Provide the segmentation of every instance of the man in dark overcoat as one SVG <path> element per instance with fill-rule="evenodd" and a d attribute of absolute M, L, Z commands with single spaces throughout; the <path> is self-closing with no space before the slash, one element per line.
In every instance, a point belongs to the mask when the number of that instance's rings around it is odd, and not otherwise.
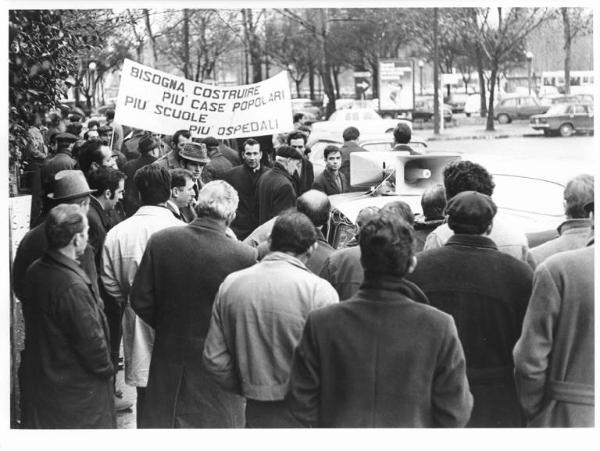
<path fill-rule="evenodd" d="M 360 234 L 361 261 L 365 272 L 364 281 L 359 290 L 349 301 L 312 311 L 308 316 L 301 341 L 294 355 L 287 400 L 292 414 L 305 426 L 322 427 L 461 427 L 467 423 L 473 403 L 466 377 L 465 359 L 454 322 L 450 316 L 410 298 L 412 290 L 405 282 L 404 275 L 414 269 L 416 261 L 412 253 L 413 229 L 399 217 L 388 212 L 381 212 L 366 222 Z"/>
<path fill-rule="evenodd" d="M 199 195 L 197 207 L 198 218 L 187 226 L 170 228 L 156 233 L 149 240 L 135 278 L 131 293 L 131 303 L 136 314 L 154 329 L 156 334 L 151 360 L 144 409 L 139 425 L 149 428 L 193 428 L 244 427 L 243 397 L 223 392 L 212 380 L 201 363 L 204 341 L 208 330 L 214 298 L 221 283 L 229 273 L 251 266 L 256 260 L 254 250 L 226 236 L 226 229 L 235 215 L 238 199 L 235 190 L 224 181 L 213 181 L 204 186 Z"/>
<path fill-rule="evenodd" d="M 243 153 L 242 151 L 243 164 L 235 167 L 226 172 L 223 179 L 231 185 L 238 192 L 239 202 L 236 216 L 231 225 L 232 229 L 240 241 L 244 240 L 259 224 L 258 219 L 258 201 L 256 190 L 258 179 L 269 169 L 260 163 L 263 156 L 259 143 L 255 139 L 250 138 L 243 143 Z"/>
<path fill-rule="evenodd" d="M 431 305 L 453 316 L 465 352 L 469 382 L 474 398 L 474 406 L 469 427 L 520 427 L 522 423 L 513 377 L 514 368 L 512 356 L 512 350 L 519 337 L 532 286 L 532 270 L 526 263 L 498 250 L 494 242 L 488 237 L 497 208 L 489 196 L 473 191 L 463 191 L 449 200 L 446 210 L 449 228 L 455 232 L 443 247 L 419 253 L 417 269 L 407 277 L 419 286 L 429 298 Z"/>
<path fill-rule="evenodd" d="M 302 170 L 302 158 L 298 152 L 288 145 L 282 145 L 277 149 L 275 162 L 273 168 L 260 177 L 257 184 L 258 209 L 259 225 L 266 222 L 288 208 L 294 207 L 298 193 L 294 185 L 292 177 L 294 173 Z"/>
<path fill-rule="evenodd" d="M 346 176 L 340 171 L 341 159 L 341 153 L 339 147 L 332 145 L 328 145 L 323 152 L 326 165 L 325 169 L 323 171 L 315 180 L 312 187 L 323 192 L 328 195 L 340 194 L 348 191 L 348 184 Z"/>
<path fill-rule="evenodd" d="M 233 164 L 224 156 L 219 147 L 219 141 L 215 138 L 210 136 L 201 141 L 205 144 L 210 162 L 205 167 L 202 173 L 201 178 L 203 184 L 213 180 L 223 179 L 224 174 L 229 170 L 233 168 Z"/>
<path fill-rule="evenodd" d="M 45 230 L 48 242 L 48 249 L 42 258 L 32 264 L 26 274 L 26 292 L 24 300 L 26 327 L 26 352 L 23 364 L 23 375 L 27 381 L 29 404 L 23 419 L 23 428 L 59 429 L 68 428 L 116 428 L 112 383 L 114 370 L 111 360 L 108 327 L 98 292 L 87 275 L 77 263 L 77 257 L 82 255 L 87 244 L 88 226 L 85 209 L 77 205 L 61 204 L 51 210 L 46 221 Z"/>

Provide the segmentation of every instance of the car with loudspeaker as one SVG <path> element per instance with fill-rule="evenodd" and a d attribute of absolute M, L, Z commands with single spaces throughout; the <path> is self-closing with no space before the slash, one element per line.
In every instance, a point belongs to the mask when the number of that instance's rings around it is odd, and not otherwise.
<path fill-rule="evenodd" d="M 416 215 L 422 214 L 421 199 L 423 192 L 430 186 L 443 183 L 443 170 L 448 163 L 463 158 L 460 154 L 441 152 L 432 152 L 425 155 L 410 155 L 406 152 L 389 152 L 355 152 L 350 155 L 350 185 L 358 191 L 329 196 L 332 208 L 327 228 L 327 239 L 334 248 L 343 248 L 357 233 L 356 220 L 358 214 L 363 208 L 371 206 L 382 207 L 393 200 L 401 200 L 407 203 Z M 531 247 L 538 245 L 556 236 L 556 229 L 564 219 L 564 212 L 562 203 L 564 187 L 562 183 L 519 174 L 516 170 L 514 174 L 491 172 L 494 178 L 495 188 L 493 198 L 498 207 L 498 213 L 505 221 L 524 231 Z"/>

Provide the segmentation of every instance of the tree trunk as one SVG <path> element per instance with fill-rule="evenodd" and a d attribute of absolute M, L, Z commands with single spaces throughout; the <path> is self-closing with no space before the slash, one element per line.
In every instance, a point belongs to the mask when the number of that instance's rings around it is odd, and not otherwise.
<path fill-rule="evenodd" d="M 321 28 L 319 36 L 320 46 L 320 56 L 319 61 L 321 77 L 323 84 L 324 92 L 328 99 L 328 101 L 325 114 L 327 119 L 335 112 L 335 94 L 334 87 L 331 76 L 332 69 L 326 49 L 327 31 L 327 9 L 320 9 Z"/>
<path fill-rule="evenodd" d="M 490 79 L 489 99 L 488 106 L 488 112 L 486 124 L 486 131 L 494 131 L 494 99 L 495 95 L 496 79 L 498 70 L 497 63 L 493 61 Z"/>
<path fill-rule="evenodd" d="M 189 10 L 184 8 L 183 13 L 183 68 L 184 76 L 187 80 L 190 74 L 189 71 L 190 56 L 189 49 Z"/>
<path fill-rule="evenodd" d="M 153 58 L 152 65 L 154 68 L 158 59 L 156 47 L 156 41 L 155 37 L 152 32 L 151 27 L 149 13 L 149 9 L 143 9 L 144 18 L 147 32 L 150 39 L 151 49 Z"/>
<path fill-rule="evenodd" d="M 300 87 L 301 83 L 302 80 L 293 80 L 295 81 L 297 96 L 298 98 L 301 97 L 300 91 Z"/>
<path fill-rule="evenodd" d="M 340 94 L 339 77 L 339 71 L 337 71 L 334 69 L 333 68 L 332 72 L 334 84 L 335 86 L 336 98 L 340 98 Z"/>
<path fill-rule="evenodd" d="M 262 66 L 260 46 L 259 40 L 255 29 L 255 25 L 253 22 L 253 18 L 252 9 L 242 9 L 242 13 L 244 28 L 245 39 L 247 44 L 249 57 L 249 63 L 252 68 L 252 82 L 255 83 L 262 81 Z"/>
<path fill-rule="evenodd" d="M 371 79 L 373 98 L 378 100 L 379 96 L 379 92 L 378 73 L 378 61 L 375 61 L 370 63 L 372 75 L 372 79 Z"/>
<path fill-rule="evenodd" d="M 564 46 L 565 55 L 564 60 L 564 69 L 565 89 L 564 94 L 570 94 L 570 77 L 571 55 L 572 36 L 571 31 L 571 27 L 569 13 L 568 8 L 560 8 L 563 20 Z"/>
<path fill-rule="evenodd" d="M 311 100 L 315 100 L 315 68 L 313 63 L 311 62 L 309 65 L 309 72 L 308 70 L 309 78 L 309 84 L 310 98 Z"/>

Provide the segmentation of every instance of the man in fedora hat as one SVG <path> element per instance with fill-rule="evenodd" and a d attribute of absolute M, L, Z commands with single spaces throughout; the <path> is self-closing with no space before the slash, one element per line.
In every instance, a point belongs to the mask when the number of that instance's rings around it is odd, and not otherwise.
<path fill-rule="evenodd" d="M 210 162 L 207 151 L 206 145 L 202 143 L 192 142 L 187 142 L 179 154 L 180 161 L 183 168 L 188 170 L 193 174 L 194 190 L 195 194 L 194 199 L 198 199 L 198 194 L 203 185 L 201 178 L 205 166 Z"/>
<path fill-rule="evenodd" d="M 494 241 L 489 238 L 497 208 L 490 196 L 476 191 L 463 191 L 450 199 L 446 207 L 447 221 L 449 227 L 454 233 L 442 247 L 419 253 L 416 269 L 406 277 L 420 287 L 428 298 L 432 306 L 453 316 L 465 353 L 469 383 L 474 400 L 474 407 L 468 427 L 521 427 L 521 415 L 513 378 L 514 367 L 512 357 L 512 351 L 519 337 L 532 286 L 532 270 L 526 263 L 499 250 Z"/>
<path fill-rule="evenodd" d="M 297 195 L 293 178 L 293 175 L 301 170 L 302 166 L 302 155 L 289 145 L 282 145 L 277 149 L 275 162 L 273 168 L 260 177 L 257 184 L 257 193 L 259 212 L 259 225 L 263 224 L 283 211 L 287 209 L 295 206 Z"/>
<path fill-rule="evenodd" d="M 94 287 L 91 279 L 78 264 L 77 257 L 82 255 L 87 247 L 88 227 L 85 208 L 78 205 L 59 204 L 50 211 L 45 226 L 48 248 L 44 255 L 30 266 L 26 275 L 27 288 L 23 301 L 26 330 L 26 341 L 21 368 L 22 381 L 26 388 L 24 393 L 27 406 L 23 409 L 22 426 L 27 429 L 116 428 L 116 422 L 112 390 L 113 366 L 110 358 L 108 338 L 109 333 L 98 292 Z"/>
<path fill-rule="evenodd" d="M 46 232 L 46 220 L 28 232 L 20 243 L 13 262 L 12 285 L 15 294 L 23 303 L 24 316 L 28 315 L 25 298 L 26 288 L 25 276 L 27 269 L 34 261 L 43 256 L 48 247 Z M 55 175 L 53 192 L 47 195 L 53 207 L 59 204 L 79 204 L 87 214 L 90 200 L 89 196 L 92 192 L 82 172 L 78 170 L 64 170 Z M 97 293 L 98 288 L 93 248 L 88 244 L 78 258 L 80 266 L 88 277 Z M 22 385 L 21 374 L 19 374 L 21 389 L 21 410 L 24 415 L 27 408 L 27 387 Z"/>

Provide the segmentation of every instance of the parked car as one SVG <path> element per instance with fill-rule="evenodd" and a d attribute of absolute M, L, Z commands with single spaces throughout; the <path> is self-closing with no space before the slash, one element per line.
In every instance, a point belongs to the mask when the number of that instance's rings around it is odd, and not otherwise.
<path fill-rule="evenodd" d="M 465 103 L 464 108 L 464 113 L 466 117 L 470 117 L 472 115 L 479 115 L 481 108 L 481 96 L 479 93 L 475 93 L 468 96 Z M 489 98 L 486 93 L 486 106 Z"/>
<path fill-rule="evenodd" d="M 465 109 L 465 105 L 469 95 L 464 93 L 455 93 L 451 95 L 444 98 L 444 103 L 450 106 L 453 113 L 463 113 Z"/>
<path fill-rule="evenodd" d="M 531 245 L 538 245 L 554 236 L 556 228 L 564 219 L 564 212 L 562 204 L 564 186 L 560 183 L 543 179 L 507 174 L 493 174 L 495 184 L 494 195 L 494 200 L 498 207 L 498 215 L 505 218 L 517 227 L 524 231 Z M 353 192 L 330 196 L 332 211 L 328 227 L 327 239 L 334 248 L 341 248 L 354 236 L 357 230 L 356 225 L 356 218 L 360 210 L 368 206 L 376 206 L 380 207 L 396 199 L 400 199 L 408 203 L 415 214 L 422 214 L 421 195 L 404 195 L 388 194 L 380 196 L 368 195 L 362 192 Z"/>
<path fill-rule="evenodd" d="M 502 124 L 510 123 L 513 119 L 526 119 L 535 114 L 543 114 L 548 110 L 549 106 L 541 104 L 538 98 L 532 95 L 510 95 L 501 99 L 494 108 L 494 118 Z"/>
<path fill-rule="evenodd" d="M 413 120 L 421 120 L 428 121 L 432 119 L 434 115 L 434 101 L 431 97 L 431 99 L 419 99 L 415 100 L 415 107 L 412 114 Z M 448 122 L 452 120 L 452 107 L 447 104 L 443 104 L 443 111 L 444 121 Z"/>
<path fill-rule="evenodd" d="M 300 113 L 305 114 L 307 120 L 311 122 L 321 119 L 322 114 L 319 106 L 315 105 L 313 101 L 309 99 L 300 98 L 296 98 L 291 100 L 292 104 L 292 110 L 293 114 Z"/>
<path fill-rule="evenodd" d="M 412 130 L 412 122 L 405 119 L 383 119 L 373 108 L 351 108 L 334 112 L 328 121 L 318 121 L 312 124 L 311 138 L 316 139 L 329 139 L 335 141 L 341 140 L 343 131 L 350 126 L 355 126 L 360 132 L 362 136 L 387 133 L 391 133 L 399 122 L 405 122 Z"/>
<path fill-rule="evenodd" d="M 569 95 L 563 95 L 548 97 L 541 99 L 540 100 L 542 104 L 547 105 L 561 104 L 570 103 L 577 103 L 594 104 L 594 98 L 592 94 L 571 94 Z"/>
<path fill-rule="evenodd" d="M 559 134 L 564 137 L 568 137 L 578 132 L 588 132 L 593 133 L 594 125 L 593 104 L 573 103 L 559 103 L 552 106 L 546 113 L 532 116 L 530 120 L 531 127 L 536 130 L 543 130 L 545 136 L 549 136 Z"/>

